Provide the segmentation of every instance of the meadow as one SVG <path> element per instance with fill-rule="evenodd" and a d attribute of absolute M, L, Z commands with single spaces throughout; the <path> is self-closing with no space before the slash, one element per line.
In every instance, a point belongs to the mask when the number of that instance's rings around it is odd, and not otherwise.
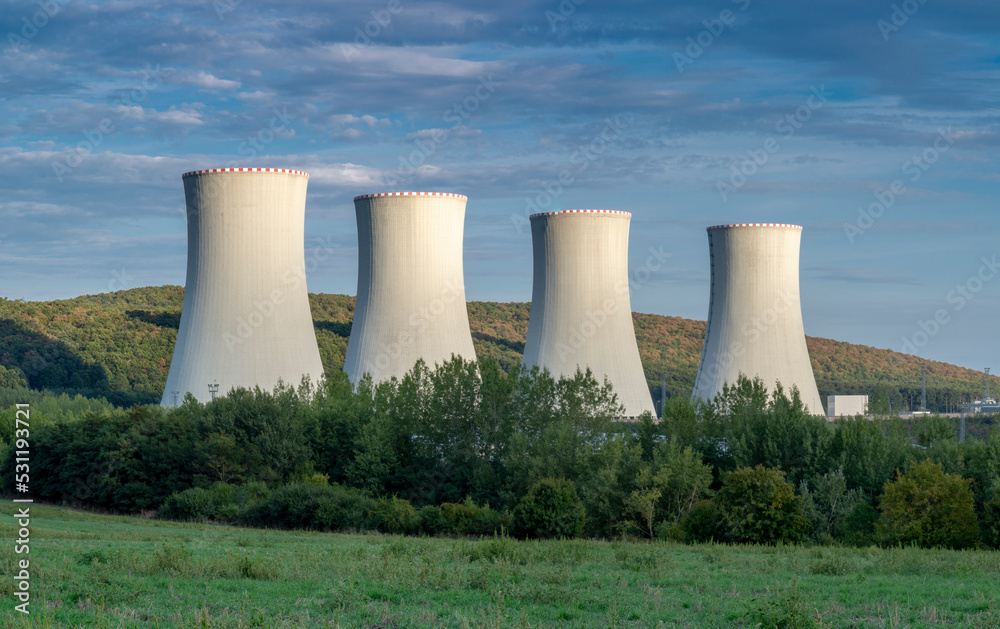
<path fill-rule="evenodd" d="M 637 541 L 519 541 L 503 537 L 477 540 L 259 530 L 87 513 L 59 507 L 33 505 L 31 530 L 32 614 L 27 617 L 13 611 L 13 580 L 0 580 L 3 624 L 9 627 L 352 627 L 373 629 L 450 627 L 465 628 L 522 627 L 1000 627 L 1000 555 L 995 551 L 719 545 Z M 15 574 L 13 506 L 5 501 L 2 506 L 0 568 L 5 576 Z"/>

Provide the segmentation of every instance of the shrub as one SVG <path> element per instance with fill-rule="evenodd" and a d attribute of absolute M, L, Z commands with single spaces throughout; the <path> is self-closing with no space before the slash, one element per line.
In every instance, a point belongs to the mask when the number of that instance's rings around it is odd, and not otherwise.
<path fill-rule="evenodd" d="M 254 503 L 268 496 L 270 492 L 264 483 L 254 482 L 238 486 L 217 482 L 207 489 L 195 487 L 171 495 L 156 512 L 158 518 L 188 521 L 199 521 L 212 520 L 226 522 L 235 520 L 240 508 Z"/>
<path fill-rule="evenodd" d="M 407 500 L 396 497 L 378 499 L 373 511 L 373 515 L 380 530 L 390 533 L 403 535 L 414 532 L 419 527 L 419 520 L 417 511 Z"/>
<path fill-rule="evenodd" d="M 982 535 L 984 543 L 993 548 L 1000 549 L 1000 494 L 984 504 L 981 522 Z"/>
<path fill-rule="evenodd" d="M 811 529 L 811 523 L 803 516 L 801 499 L 796 495 L 791 484 L 787 482 L 782 471 L 759 465 L 753 468 L 740 468 L 728 474 L 716 498 L 725 528 L 726 539 L 733 542 L 771 544 L 779 542 L 795 542 L 803 540 Z"/>
<path fill-rule="evenodd" d="M 872 505 L 862 501 L 855 504 L 851 510 L 847 513 L 842 521 L 834 527 L 833 532 L 834 539 L 844 544 L 855 546 L 868 546 L 875 543 L 876 524 L 879 517 L 877 510 Z"/>
<path fill-rule="evenodd" d="M 799 486 L 799 494 L 802 500 L 803 514 L 813 523 L 812 536 L 816 542 L 827 543 L 833 539 L 834 532 L 856 505 L 865 501 L 859 490 L 847 490 L 846 480 L 841 468 L 816 477 L 809 484 L 804 479 Z"/>
<path fill-rule="evenodd" d="M 655 538 L 659 540 L 680 542 L 684 541 L 684 534 L 683 530 L 678 522 L 663 521 L 657 526 Z"/>
<path fill-rule="evenodd" d="M 585 509 L 573 483 L 567 480 L 550 478 L 538 481 L 521 500 L 514 512 L 514 526 L 518 535 L 531 538 L 573 538 L 582 536 L 585 522 Z"/>
<path fill-rule="evenodd" d="M 899 473 L 897 479 L 886 483 L 880 503 L 881 517 L 877 524 L 878 533 L 886 544 L 914 543 L 923 547 L 967 548 L 975 546 L 980 540 L 980 532 L 973 507 L 974 503 L 970 481 L 955 474 L 945 474 L 940 464 L 926 460 L 920 463 L 910 463 L 904 472 Z"/>
<path fill-rule="evenodd" d="M 216 497 L 207 489 L 195 487 L 171 495 L 160 507 L 157 512 L 158 518 L 185 521 L 200 521 L 212 519 L 218 508 Z"/>
<path fill-rule="evenodd" d="M 789 586 L 764 595 L 760 598 L 755 598 L 750 601 L 745 616 L 754 627 L 768 627 L 794 629 L 809 629 L 823 625 L 812 612 L 810 603 L 806 597 L 799 591 L 797 582 L 792 582 Z"/>
<path fill-rule="evenodd" d="M 268 498 L 241 510 L 237 519 L 242 524 L 252 526 L 333 531 L 350 529 L 359 530 L 372 528 L 373 523 L 370 514 L 375 510 L 376 502 L 367 492 L 338 485 L 321 485 L 310 483 L 294 483 L 283 486 Z"/>
<path fill-rule="evenodd" d="M 450 531 L 448 521 L 444 516 L 440 508 L 435 505 L 426 505 L 417 511 L 419 529 L 421 533 L 432 536 Z"/>
<path fill-rule="evenodd" d="M 469 496 L 461 503 L 445 503 L 441 505 L 440 510 L 447 524 L 447 530 L 454 533 L 477 536 L 492 535 L 499 532 L 510 524 L 508 515 L 491 509 L 488 504 L 481 506 L 475 504 Z"/>
<path fill-rule="evenodd" d="M 725 538 L 725 531 L 721 513 L 714 500 L 703 500 L 694 504 L 682 517 L 679 523 L 682 541 L 689 543 L 720 541 Z"/>
<path fill-rule="evenodd" d="M 481 561 L 489 563 L 506 562 L 513 564 L 525 564 L 528 560 L 522 543 L 505 535 L 495 535 L 491 538 L 486 538 L 480 541 L 468 543 L 463 549 L 470 561 Z"/>
<path fill-rule="evenodd" d="M 232 492 L 231 496 L 232 502 L 238 506 L 242 506 L 252 504 L 270 497 L 272 492 L 266 483 L 259 481 L 252 481 L 242 485 L 232 486 Z"/>

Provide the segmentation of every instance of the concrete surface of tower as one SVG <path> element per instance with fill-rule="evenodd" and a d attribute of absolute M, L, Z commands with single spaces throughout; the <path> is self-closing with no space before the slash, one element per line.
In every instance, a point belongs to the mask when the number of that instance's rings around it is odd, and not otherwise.
<path fill-rule="evenodd" d="M 233 387 L 256 387 L 270 392 L 279 380 L 297 387 L 305 374 L 316 384 L 323 374 L 307 293 L 304 258 L 304 214 L 308 174 L 299 171 L 261 168 L 225 168 L 190 172 L 183 175 L 188 225 L 188 259 L 184 301 L 178 335 L 162 401 L 164 405 L 178 405 L 188 392 L 203 403 L 211 398 L 208 385 L 218 382 L 218 392 L 223 395 Z"/>
<path fill-rule="evenodd" d="M 375 382 L 403 377 L 420 358 L 431 368 L 456 355 L 473 362 L 475 358 L 466 305 L 463 266 L 463 239 L 466 196 L 451 193 L 393 192 L 355 197 L 359 247 L 358 290 L 353 322 L 343 368 L 354 384 L 367 372 Z"/>
<path fill-rule="evenodd" d="M 737 224 L 708 227 L 711 270 L 711 282 L 708 321 L 702 356 L 692 397 L 710 400 L 722 391 L 724 383 L 735 384 L 739 374 L 761 378 L 771 391 L 779 381 L 787 394 L 796 385 L 803 402 L 812 414 L 822 415 L 824 411 L 815 380 L 805 340 L 799 292 L 799 254 L 802 228 L 796 225 L 778 224 Z"/>
<path fill-rule="evenodd" d="M 547 368 L 556 377 L 573 375 L 577 369 L 590 368 L 599 382 L 607 377 L 625 410 L 624 416 L 637 416 L 645 411 L 656 412 L 642 367 L 635 337 L 629 293 L 628 256 L 629 212 L 601 210 L 567 210 L 532 215 L 530 219 L 533 245 L 533 279 L 532 304 L 522 364 Z"/>

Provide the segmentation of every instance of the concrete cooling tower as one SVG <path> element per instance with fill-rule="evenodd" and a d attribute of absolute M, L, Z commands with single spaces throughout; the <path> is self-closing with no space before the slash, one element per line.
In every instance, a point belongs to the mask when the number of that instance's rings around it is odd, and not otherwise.
<path fill-rule="evenodd" d="M 396 192 L 357 196 L 355 200 L 359 246 L 358 290 L 353 323 L 345 358 L 344 370 L 354 384 L 367 372 L 375 382 L 402 377 L 422 358 L 430 368 L 451 358 L 452 354 L 474 362 L 475 356 L 466 307 L 463 267 L 463 237 L 466 196 L 447 193 Z"/>
<path fill-rule="evenodd" d="M 220 395 L 237 386 L 271 391 L 279 380 L 296 387 L 305 374 L 316 384 L 323 374 L 306 288 L 304 256 L 304 213 L 308 174 L 299 171 L 261 168 L 226 168 L 190 172 L 183 175 L 188 222 L 188 253 L 185 295 L 177 340 L 162 401 L 163 405 L 177 405 L 190 392 L 202 403 L 211 399 L 208 385 L 217 383 Z"/>
<path fill-rule="evenodd" d="M 556 377 L 573 375 L 577 370 L 589 367 L 600 382 L 607 377 L 625 410 L 625 416 L 637 416 L 645 411 L 655 412 L 641 363 L 634 332 L 628 284 L 628 237 L 631 214 L 627 212 L 600 210 L 568 210 L 531 215 L 530 219 L 533 245 L 533 282 L 532 301 L 523 365 L 545 367 Z"/>
<path fill-rule="evenodd" d="M 750 378 L 760 377 L 772 391 L 778 381 L 788 394 L 793 385 L 798 387 L 802 401 L 812 414 L 824 414 L 805 340 L 799 293 L 799 258 L 801 226 L 782 224 L 737 224 L 708 227 L 711 267 L 711 284 L 708 322 L 701 361 L 692 397 L 710 400 L 722 391 L 724 383 L 735 384 L 740 373 Z"/>

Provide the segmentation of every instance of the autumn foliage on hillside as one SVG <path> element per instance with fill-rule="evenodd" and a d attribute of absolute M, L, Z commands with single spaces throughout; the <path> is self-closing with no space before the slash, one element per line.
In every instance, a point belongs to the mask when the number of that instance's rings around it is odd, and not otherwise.
<path fill-rule="evenodd" d="M 175 286 L 141 288 L 46 302 L 0 300 L 0 387 L 22 386 L 105 397 L 117 404 L 158 402 L 168 373 L 183 303 L 183 288 Z M 983 379 L 979 372 L 902 353 L 825 339 L 807 338 L 820 394 L 870 394 L 873 408 L 899 410 L 919 404 L 921 362 L 928 368 L 928 405 L 930 409 L 952 410 L 961 397 L 979 394 Z M 649 387 L 658 399 L 661 373 L 666 375 L 668 396 L 690 396 L 700 359 L 705 322 L 637 312 L 633 316 L 641 359 Z M 477 355 L 494 357 L 506 370 L 521 360 L 528 325 L 530 303 L 470 302 L 467 307 Z M 323 364 L 327 372 L 341 369 L 354 313 L 354 297 L 341 295 L 315 294 L 309 296 Z"/>

